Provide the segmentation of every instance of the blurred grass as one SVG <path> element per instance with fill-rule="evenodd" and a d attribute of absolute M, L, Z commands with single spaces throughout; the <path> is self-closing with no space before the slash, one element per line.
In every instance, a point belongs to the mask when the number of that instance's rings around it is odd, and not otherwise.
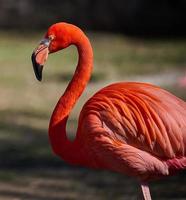
<path fill-rule="evenodd" d="M 146 39 L 127 38 L 120 35 L 112 35 L 106 36 L 101 34 L 100 36 L 95 35 L 94 45 L 95 49 L 96 49 L 95 54 L 96 62 L 99 62 L 99 65 L 105 68 L 109 68 L 109 67 L 113 68 L 117 70 L 117 74 L 122 76 L 126 74 L 140 74 L 155 73 L 162 72 L 168 69 L 168 70 L 175 69 L 184 68 L 186 64 L 185 54 L 185 50 L 186 40 L 184 39 L 171 40 L 161 39 L 151 39 L 144 40 Z"/>
<path fill-rule="evenodd" d="M 133 179 L 110 172 L 93 171 L 88 169 L 73 167 L 68 165 L 52 154 L 48 140 L 47 131 L 49 120 L 54 106 L 70 80 L 77 62 L 77 53 L 75 47 L 71 47 L 61 52 L 49 56 L 44 71 L 44 78 L 42 84 L 36 81 L 32 69 L 30 57 L 32 52 L 42 37 L 42 34 L 35 33 L 31 34 L 25 33 L 20 34 L 12 32 L 0 32 L 0 90 L 1 94 L 0 103 L 0 185 L 0 199 L 32 199 L 37 200 L 80 199 L 136 199 L 140 194 L 140 189 L 137 184 Z M 98 33 L 88 33 L 94 49 L 94 72 L 90 83 L 80 100 L 72 112 L 68 125 L 68 131 L 72 138 L 75 133 L 78 114 L 85 101 L 96 91 L 111 82 L 124 79 L 129 81 L 131 76 L 135 76 L 144 75 L 150 77 L 155 74 L 174 73 L 177 71 L 183 72 L 186 67 L 186 59 L 185 52 L 186 40 L 147 40 L 123 37 L 123 35 Z M 152 183 L 152 192 L 155 199 L 176 199 L 186 198 L 186 192 L 184 186 L 186 182 L 186 176 L 182 175 L 173 177 L 163 181 L 162 183 L 158 182 Z M 180 89 L 173 84 L 166 85 L 167 89 L 182 98 L 186 99 L 186 95 L 184 90 Z M 172 188 L 177 188 L 173 192 L 167 191 L 167 183 Z M 178 187 L 176 185 L 177 181 L 184 183 Z M 160 193 L 156 192 L 160 189 Z"/>

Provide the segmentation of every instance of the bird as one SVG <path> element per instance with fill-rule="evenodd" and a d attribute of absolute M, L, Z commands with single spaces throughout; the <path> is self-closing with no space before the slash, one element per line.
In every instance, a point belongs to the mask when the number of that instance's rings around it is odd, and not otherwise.
<path fill-rule="evenodd" d="M 72 45 L 76 46 L 78 53 L 78 62 L 74 74 L 62 96 L 57 103 L 51 117 L 49 125 L 49 138 L 52 149 L 54 153 L 69 164 L 88 167 L 93 169 L 108 170 L 127 175 L 137 179 L 141 186 L 144 200 L 150 200 L 151 196 L 149 186 L 149 181 L 158 179 L 172 175 L 181 170 L 186 169 L 186 104 L 184 101 L 158 86 L 153 85 L 149 83 L 137 82 L 123 82 L 113 83 L 101 89 L 92 96 L 83 106 L 79 116 L 76 135 L 74 141 L 68 140 L 66 129 L 66 125 L 71 111 L 87 85 L 91 76 L 93 65 L 93 51 L 90 41 L 84 32 L 78 27 L 72 24 L 64 22 L 59 22 L 50 26 L 44 37 L 33 52 L 31 57 L 32 63 L 36 78 L 40 81 L 42 80 L 42 72 L 48 55 L 64 49 Z"/>

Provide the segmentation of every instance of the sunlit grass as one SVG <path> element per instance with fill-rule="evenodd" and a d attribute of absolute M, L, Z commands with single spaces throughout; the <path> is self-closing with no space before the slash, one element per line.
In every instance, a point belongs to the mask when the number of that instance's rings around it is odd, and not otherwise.
<path fill-rule="evenodd" d="M 128 38 L 119 35 L 115 36 L 111 35 L 107 36 L 99 35 L 97 39 L 95 36 L 94 48 L 95 46 L 95 56 L 96 60 L 106 71 L 109 67 L 113 68 L 117 71 L 118 75 L 135 74 L 159 73 L 164 71 L 168 69 L 180 69 L 185 67 L 186 63 L 185 52 L 186 40 L 165 40 L 161 39 L 151 40 Z"/>

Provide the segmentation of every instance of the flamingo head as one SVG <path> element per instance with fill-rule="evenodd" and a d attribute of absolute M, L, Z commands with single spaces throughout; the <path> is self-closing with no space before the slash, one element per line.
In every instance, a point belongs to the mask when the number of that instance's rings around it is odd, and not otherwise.
<path fill-rule="evenodd" d="M 41 41 L 38 46 L 33 52 L 31 57 L 34 70 L 36 78 L 40 81 L 42 80 L 42 73 L 43 67 L 48 57 L 48 54 L 56 52 L 69 46 L 72 42 L 70 34 L 69 35 L 70 30 L 69 25 L 65 23 L 57 23 L 49 27 L 49 28 L 43 39 Z"/>

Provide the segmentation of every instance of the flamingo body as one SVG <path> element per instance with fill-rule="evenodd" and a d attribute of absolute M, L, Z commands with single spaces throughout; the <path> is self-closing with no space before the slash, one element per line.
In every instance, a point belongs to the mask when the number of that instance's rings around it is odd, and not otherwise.
<path fill-rule="evenodd" d="M 104 168 L 139 177 L 141 179 L 149 179 L 167 175 L 174 169 L 178 169 L 177 165 L 180 161 L 180 169 L 186 168 L 186 159 L 185 155 L 186 141 L 186 119 L 185 112 L 186 106 L 184 102 L 166 91 L 156 86 L 143 83 L 127 82 L 125 83 L 117 83 L 106 87 L 94 95 L 84 106 L 80 114 L 79 125 L 77 133 L 77 139 L 86 154 L 86 157 L 91 158 L 87 164 L 98 168 Z M 178 158 L 175 167 L 173 160 Z"/>
<path fill-rule="evenodd" d="M 54 152 L 63 159 L 72 164 L 87 166 L 93 168 L 106 169 L 136 177 L 143 183 L 141 185 L 145 200 L 151 200 L 149 189 L 146 183 L 149 180 L 170 175 L 181 169 L 186 169 L 186 103 L 168 92 L 156 86 L 144 83 L 128 82 L 117 83 L 108 86 L 102 89 L 89 99 L 83 107 L 79 117 L 77 133 L 74 141 L 69 141 L 66 132 L 66 125 L 70 112 L 89 81 L 93 64 L 93 53 L 90 42 L 84 33 L 77 27 L 73 25 L 65 23 L 58 23 L 51 26 L 47 32 L 44 39 L 32 54 L 32 60 L 35 73 L 38 80 L 41 80 L 43 65 L 49 53 L 55 52 L 65 48 L 72 44 L 77 47 L 79 58 L 77 67 L 73 77 L 64 93 L 59 100 L 52 114 L 49 127 L 49 136 L 51 145 Z"/>

